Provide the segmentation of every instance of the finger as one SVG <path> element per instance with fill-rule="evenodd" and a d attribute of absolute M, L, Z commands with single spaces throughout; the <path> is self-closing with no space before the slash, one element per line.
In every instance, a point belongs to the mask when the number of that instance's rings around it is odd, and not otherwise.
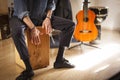
<path fill-rule="evenodd" d="M 38 30 L 38 34 L 35 38 L 35 42 L 38 46 L 40 43 L 40 32 Z"/>
<path fill-rule="evenodd" d="M 48 34 L 50 34 L 52 31 L 52 29 L 50 25 L 49 28 Z"/>
<path fill-rule="evenodd" d="M 33 40 L 34 45 L 36 45 L 36 40 L 34 35 Z"/>
<path fill-rule="evenodd" d="M 52 27 L 51 29 L 50 27 L 50 34 L 53 30 Z"/>
<path fill-rule="evenodd" d="M 39 36 L 40 35 L 43 35 L 45 33 L 40 32 Z"/>
<path fill-rule="evenodd" d="M 47 34 L 49 34 L 49 27 L 47 27 Z"/>
<path fill-rule="evenodd" d="M 36 36 L 34 40 L 35 44 L 36 46 L 38 42 L 37 43 L 37 39 Z"/>
<path fill-rule="evenodd" d="M 51 30 L 49 24 L 47 27 L 47 34 L 49 34 Z"/>
<path fill-rule="evenodd" d="M 39 41 L 38 36 L 36 36 L 35 41 L 36 41 L 36 45 L 39 45 Z"/>
<path fill-rule="evenodd" d="M 33 37 L 31 35 L 31 42 L 33 45 Z"/>
<path fill-rule="evenodd" d="M 31 37 L 31 42 L 33 45 L 33 39 Z"/>
<path fill-rule="evenodd" d="M 35 41 L 38 46 L 40 43 L 40 31 L 38 29 L 37 34 L 36 38 L 35 36 Z"/>
<path fill-rule="evenodd" d="M 47 33 L 46 26 L 44 23 L 42 26 L 45 30 L 45 33 Z"/>
<path fill-rule="evenodd" d="M 36 36 L 35 41 L 36 45 L 39 45 L 40 43 L 40 41 L 39 36 Z"/>
<path fill-rule="evenodd" d="M 47 25 L 45 25 L 45 29 L 46 35 L 48 33 L 48 29 Z"/>
<path fill-rule="evenodd" d="M 38 36 L 37 39 L 38 42 L 36 43 L 39 45 L 41 43 L 40 36 Z"/>
<path fill-rule="evenodd" d="M 51 30 L 50 25 L 48 28 L 48 34 L 50 34 Z"/>
<path fill-rule="evenodd" d="M 42 28 L 45 28 L 44 25 L 45 24 L 42 24 Z"/>

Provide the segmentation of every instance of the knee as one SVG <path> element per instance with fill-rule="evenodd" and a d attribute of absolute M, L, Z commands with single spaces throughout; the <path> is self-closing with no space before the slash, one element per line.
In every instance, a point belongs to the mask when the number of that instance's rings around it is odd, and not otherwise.
<path fill-rule="evenodd" d="M 19 37 L 23 35 L 24 33 L 23 29 L 20 27 L 16 26 L 16 27 L 11 29 L 12 38 L 13 37 Z"/>
<path fill-rule="evenodd" d="M 14 37 L 22 35 L 24 33 L 25 25 L 23 25 L 23 23 L 19 20 L 16 18 L 12 18 L 9 22 L 9 26 L 11 27 L 11 31 L 12 37 Z"/>
<path fill-rule="evenodd" d="M 71 26 L 74 28 L 75 27 L 75 23 L 73 22 L 72 21 Z"/>
<path fill-rule="evenodd" d="M 72 21 L 69 29 L 71 30 L 69 31 L 74 31 L 75 25 L 74 21 L 73 23 Z"/>

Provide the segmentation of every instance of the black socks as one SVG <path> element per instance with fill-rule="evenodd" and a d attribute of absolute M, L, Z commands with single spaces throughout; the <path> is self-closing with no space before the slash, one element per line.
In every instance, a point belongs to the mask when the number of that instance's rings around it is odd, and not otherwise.
<path fill-rule="evenodd" d="M 28 71 L 32 71 L 32 69 L 29 59 L 24 59 L 26 60 L 23 60 L 26 67 L 27 72 Z"/>
<path fill-rule="evenodd" d="M 63 46 L 59 46 L 59 48 L 58 53 L 56 58 L 56 62 L 58 62 L 58 63 L 62 61 L 63 57 L 64 51 L 65 48 Z"/>

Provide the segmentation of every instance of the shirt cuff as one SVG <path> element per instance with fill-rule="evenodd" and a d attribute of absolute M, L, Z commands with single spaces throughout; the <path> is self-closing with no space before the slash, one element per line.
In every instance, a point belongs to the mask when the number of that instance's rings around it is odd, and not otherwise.
<path fill-rule="evenodd" d="M 49 4 L 47 8 L 47 10 L 53 10 L 54 11 L 56 7 L 55 3 L 51 3 L 53 4 Z"/>
<path fill-rule="evenodd" d="M 29 12 L 27 11 L 22 12 L 19 16 L 18 14 L 18 18 L 20 18 L 22 20 L 25 16 L 29 16 Z"/>

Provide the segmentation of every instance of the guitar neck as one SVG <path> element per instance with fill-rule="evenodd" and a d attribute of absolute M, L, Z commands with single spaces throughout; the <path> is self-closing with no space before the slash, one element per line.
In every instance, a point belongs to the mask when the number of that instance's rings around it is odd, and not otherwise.
<path fill-rule="evenodd" d="M 88 2 L 89 4 L 88 0 L 86 0 L 82 3 L 84 3 L 83 7 L 84 15 L 84 21 L 87 22 L 88 20 Z"/>
<path fill-rule="evenodd" d="M 84 0 L 84 2 L 88 2 L 88 0 Z"/>

